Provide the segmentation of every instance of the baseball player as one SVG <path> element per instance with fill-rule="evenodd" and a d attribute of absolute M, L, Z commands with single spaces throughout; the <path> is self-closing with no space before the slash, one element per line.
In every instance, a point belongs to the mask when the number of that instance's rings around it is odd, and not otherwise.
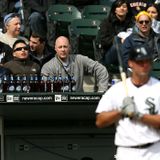
<path fill-rule="evenodd" d="M 96 110 L 97 115 L 96 118 L 96 127 L 102 128 L 110 125 L 114 123 L 116 124 L 115 143 L 117 147 L 117 152 L 115 156 L 117 160 L 156 160 L 160 159 L 160 93 L 159 95 L 160 87 L 160 81 L 157 79 L 150 76 L 150 72 L 152 67 L 152 55 L 147 46 L 139 46 L 130 50 L 128 64 L 132 71 L 131 76 L 126 79 L 125 87 L 123 82 L 120 82 L 114 85 L 104 94 L 99 102 L 98 106 Z M 127 93 L 125 88 L 127 88 L 128 92 Z"/>

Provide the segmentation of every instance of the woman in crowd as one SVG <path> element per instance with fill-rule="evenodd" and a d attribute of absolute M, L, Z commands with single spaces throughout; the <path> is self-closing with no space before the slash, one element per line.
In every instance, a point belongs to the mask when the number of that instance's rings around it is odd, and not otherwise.
<path fill-rule="evenodd" d="M 149 5 L 148 6 L 147 11 L 150 15 L 152 18 L 152 26 L 151 26 L 154 31 L 154 32 L 159 33 L 160 33 L 160 8 L 158 4 L 151 4 Z"/>
<path fill-rule="evenodd" d="M 123 44 L 122 45 L 122 54 L 124 65 L 127 69 L 128 65 L 128 57 L 130 49 L 135 47 L 139 45 L 146 45 L 151 49 L 153 58 L 154 61 L 160 58 L 160 39 L 159 34 L 155 33 L 151 27 L 152 23 L 152 18 L 149 13 L 145 11 L 140 11 L 135 18 L 136 20 L 136 29 L 134 29 L 131 35 L 127 37 Z"/>
<path fill-rule="evenodd" d="M 22 39 L 26 41 L 27 42 L 28 40 L 24 37 L 20 36 L 21 28 L 21 20 L 18 14 L 14 13 L 11 13 L 7 14 L 4 18 L 4 31 L 5 29 L 4 33 L 0 33 L 0 41 L 4 43 L 9 45 L 12 49 L 12 47 L 14 43 L 17 39 Z"/>
<path fill-rule="evenodd" d="M 130 13 L 128 9 L 129 7 L 127 1 L 128 0 L 118 0 L 114 2 L 113 2 L 109 16 L 109 17 L 103 20 L 100 26 L 100 29 L 99 36 L 102 47 L 104 51 L 104 56 L 102 62 L 105 65 L 109 65 L 115 63 L 116 65 L 117 61 L 117 56 L 115 50 L 114 39 L 120 32 L 125 31 L 133 26 Z M 120 43 L 124 40 L 121 36 L 119 39 Z"/>

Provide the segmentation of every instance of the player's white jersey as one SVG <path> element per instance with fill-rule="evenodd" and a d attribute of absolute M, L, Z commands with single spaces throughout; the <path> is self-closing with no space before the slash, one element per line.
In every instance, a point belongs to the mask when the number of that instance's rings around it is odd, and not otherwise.
<path fill-rule="evenodd" d="M 148 126 L 135 120 L 131 120 L 128 118 L 123 118 L 122 120 L 121 118 L 117 124 L 117 126 L 115 138 L 115 144 L 119 146 L 134 146 L 147 143 L 154 142 L 160 140 L 160 128 L 159 130 Z M 140 113 L 151 114 L 160 114 L 160 81 L 154 78 L 150 78 L 150 80 L 144 85 L 140 87 L 137 87 L 132 83 L 130 78 L 129 77 L 126 81 L 129 95 L 127 96 L 133 97 L 136 104 L 137 108 Z M 126 94 L 123 83 L 119 82 L 111 87 L 102 97 L 100 101 L 96 110 L 96 113 L 99 113 L 103 111 L 108 111 L 120 109 L 123 100 L 126 96 Z"/>

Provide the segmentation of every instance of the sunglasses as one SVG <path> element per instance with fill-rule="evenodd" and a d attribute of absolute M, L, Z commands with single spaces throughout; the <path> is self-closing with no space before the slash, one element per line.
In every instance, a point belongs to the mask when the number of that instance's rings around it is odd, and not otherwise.
<path fill-rule="evenodd" d="M 29 50 L 28 46 L 24 46 L 26 47 L 20 47 L 13 50 L 14 52 L 17 51 L 22 51 L 23 50 L 28 51 Z"/>
<path fill-rule="evenodd" d="M 143 23 L 148 24 L 149 24 L 150 21 L 146 20 L 142 20 L 137 23 L 141 24 L 145 24 Z"/>

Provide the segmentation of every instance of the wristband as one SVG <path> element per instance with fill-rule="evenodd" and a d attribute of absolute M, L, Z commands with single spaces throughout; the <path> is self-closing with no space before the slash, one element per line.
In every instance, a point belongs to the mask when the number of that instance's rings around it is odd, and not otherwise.
<path fill-rule="evenodd" d="M 142 113 L 138 112 L 137 117 L 139 119 L 140 119 L 145 115 Z"/>

